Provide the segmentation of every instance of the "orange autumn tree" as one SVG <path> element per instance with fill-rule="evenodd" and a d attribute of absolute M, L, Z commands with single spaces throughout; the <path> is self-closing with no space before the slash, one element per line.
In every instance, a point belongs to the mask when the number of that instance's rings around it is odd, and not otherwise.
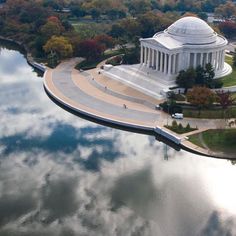
<path fill-rule="evenodd" d="M 216 94 L 210 89 L 206 87 L 193 87 L 193 89 L 189 90 L 187 93 L 187 101 L 198 108 L 199 112 L 199 116 L 201 112 L 201 108 L 208 107 L 214 103 L 216 99 Z"/>

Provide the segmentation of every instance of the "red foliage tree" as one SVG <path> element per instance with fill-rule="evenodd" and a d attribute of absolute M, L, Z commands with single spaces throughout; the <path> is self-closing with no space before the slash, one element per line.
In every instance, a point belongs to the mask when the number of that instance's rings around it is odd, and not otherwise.
<path fill-rule="evenodd" d="M 235 100 L 235 98 L 233 98 L 231 93 L 229 92 L 230 91 L 226 92 L 222 90 L 216 92 L 217 96 L 217 99 L 220 104 L 225 111 L 230 105 L 232 105 Z"/>
<path fill-rule="evenodd" d="M 91 61 L 95 60 L 101 56 L 105 49 L 103 45 L 99 44 L 96 40 L 92 40 L 90 39 L 88 40 L 84 40 L 82 41 L 78 44 L 76 52 L 75 51 L 76 56 L 84 57 L 88 60 Z"/>
<path fill-rule="evenodd" d="M 104 45 L 104 46 L 106 49 L 111 48 L 114 46 L 114 39 L 112 37 L 105 34 L 101 34 L 103 35 L 98 35 L 93 39 L 96 40 L 99 44 Z"/>
<path fill-rule="evenodd" d="M 224 33 L 227 37 L 232 37 L 236 35 L 236 23 L 231 21 L 227 21 L 220 23 L 219 26 L 220 31 Z"/>

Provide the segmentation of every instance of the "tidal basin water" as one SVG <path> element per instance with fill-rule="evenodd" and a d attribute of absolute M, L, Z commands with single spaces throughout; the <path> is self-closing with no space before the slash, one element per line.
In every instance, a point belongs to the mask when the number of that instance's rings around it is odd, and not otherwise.
<path fill-rule="evenodd" d="M 199 156 L 183 151 L 178 152 L 162 143 L 156 141 L 154 137 L 117 130 L 86 121 L 63 110 L 53 103 L 44 92 L 42 78 L 38 76 L 26 62 L 24 56 L 17 51 L 11 50 L 2 46 L 0 54 L 0 236 L 37 236 L 41 235 L 76 236 L 144 236 L 230 236 L 236 235 L 236 165 L 230 161 L 214 159 Z"/>

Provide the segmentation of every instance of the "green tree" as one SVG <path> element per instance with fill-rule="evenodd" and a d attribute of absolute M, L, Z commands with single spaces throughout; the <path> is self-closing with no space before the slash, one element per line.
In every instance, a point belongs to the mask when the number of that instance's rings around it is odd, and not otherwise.
<path fill-rule="evenodd" d="M 43 35 L 44 36 L 48 38 L 52 37 L 53 35 L 57 36 L 61 34 L 61 28 L 57 23 L 52 21 L 48 21 L 46 24 L 41 27 L 41 32 Z"/>
<path fill-rule="evenodd" d="M 213 68 L 211 64 L 212 63 L 207 63 L 205 66 L 205 73 L 204 78 L 205 80 L 204 85 L 205 85 L 210 88 L 214 87 L 213 86 L 213 80 L 215 76 L 215 73 Z"/>
<path fill-rule="evenodd" d="M 205 85 L 205 79 L 206 81 L 205 75 L 205 71 L 203 67 L 199 65 L 195 70 L 196 72 L 196 79 L 195 84 L 198 85 L 202 86 Z"/>
<path fill-rule="evenodd" d="M 233 57 L 233 66 L 236 67 L 236 49 L 235 49 Z"/>
<path fill-rule="evenodd" d="M 179 74 L 176 79 L 176 81 L 177 85 L 183 88 L 185 88 L 185 94 L 189 88 L 192 88 L 195 83 L 196 79 L 196 71 L 192 68 L 190 68 L 185 71 L 186 70 L 181 70 L 179 73 Z"/>

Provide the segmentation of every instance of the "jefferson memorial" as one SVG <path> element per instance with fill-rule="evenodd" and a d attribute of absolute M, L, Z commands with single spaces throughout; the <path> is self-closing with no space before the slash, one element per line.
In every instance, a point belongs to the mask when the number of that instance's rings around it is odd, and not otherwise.
<path fill-rule="evenodd" d="M 156 33 L 153 37 L 140 39 L 141 46 L 140 55 L 140 64 L 132 65 L 104 66 L 104 75 L 112 79 L 118 80 L 125 84 L 153 97 L 160 98 L 166 95 L 166 91 L 171 87 L 176 86 L 176 78 L 180 70 L 185 70 L 189 68 L 195 68 L 200 65 L 204 68 L 207 63 L 211 63 L 214 69 L 215 74 L 215 78 L 219 78 L 232 72 L 232 67 L 225 62 L 225 50 L 228 43 L 225 37 L 218 34 L 204 21 L 196 17 L 183 17 L 171 25 L 164 31 Z"/>
<path fill-rule="evenodd" d="M 200 65 L 204 68 L 207 63 L 211 63 L 215 72 L 215 79 L 231 73 L 231 67 L 225 62 L 225 48 L 228 42 L 223 36 L 219 35 L 204 21 L 196 17 L 183 17 L 174 23 L 164 31 L 156 33 L 152 38 L 140 39 L 141 45 L 141 52 L 140 61 L 141 65 L 152 69 L 169 78 L 176 78 L 180 70 L 185 70 L 191 67 L 195 68 Z"/>

